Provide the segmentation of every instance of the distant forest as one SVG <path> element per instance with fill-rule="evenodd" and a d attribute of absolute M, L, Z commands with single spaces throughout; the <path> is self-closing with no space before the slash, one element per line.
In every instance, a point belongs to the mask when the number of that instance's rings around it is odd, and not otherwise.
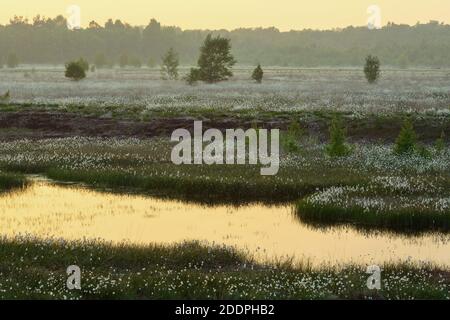
<path fill-rule="evenodd" d="M 219 34 L 232 40 L 232 51 L 238 63 L 242 65 L 285 66 L 311 67 L 322 66 L 361 66 L 364 62 L 364 58 L 369 54 L 378 56 L 383 65 L 402 67 L 450 67 L 450 26 L 434 21 L 429 23 L 412 26 L 391 23 L 379 30 L 370 30 L 366 27 L 350 27 L 325 31 L 309 30 L 281 32 L 275 28 L 238 29 L 232 31 L 222 30 L 185 30 L 171 26 L 163 26 L 153 18 L 145 27 L 132 26 L 119 20 L 108 20 L 103 27 L 93 20 L 86 29 L 68 30 L 66 20 L 62 15 L 52 19 L 37 16 L 31 21 L 22 17 L 15 17 L 6 25 L 0 25 L 0 58 L 4 64 L 8 56 L 16 55 L 20 63 L 39 64 L 59 64 L 82 57 L 93 63 L 97 62 L 107 65 L 115 65 L 124 60 L 134 61 L 135 65 L 158 65 L 163 54 L 172 47 L 178 52 L 181 63 L 185 65 L 196 64 L 200 45 L 208 33 Z"/>

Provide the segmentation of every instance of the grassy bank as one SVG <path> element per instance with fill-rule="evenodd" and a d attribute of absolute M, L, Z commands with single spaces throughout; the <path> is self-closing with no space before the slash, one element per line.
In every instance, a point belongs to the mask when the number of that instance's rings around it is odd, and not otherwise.
<path fill-rule="evenodd" d="M 335 171 L 326 178 L 306 172 L 302 179 L 293 180 L 271 178 L 254 176 L 252 180 L 243 179 L 247 172 L 245 168 L 238 169 L 231 166 L 227 169 L 210 167 L 207 171 L 197 175 L 191 171 L 187 174 L 177 176 L 148 173 L 140 175 L 121 171 L 86 170 L 78 170 L 55 168 L 48 168 L 42 172 L 51 179 L 59 181 L 67 181 L 84 183 L 97 188 L 104 188 L 119 192 L 124 191 L 152 194 L 150 195 L 172 198 L 206 204 L 235 203 L 235 204 L 256 202 L 273 203 L 283 203 L 292 201 L 312 193 L 319 188 L 325 188 L 333 185 L 333 183 L 350 184 L 358 182 L 355 177 L 347 177 L 344 172 Z M 168 171 L 176 169 L 170 165 L 166 166 Z M 247 168 L 249 172 L 255 168 Z M 296 171 L 296 175 L 301 174 Z"/>
<path fill-rule="evenodd" d="M 450 232 L 450 198 L 448 191 L 450 187 L 448 178 L 443 175 L 436 176 L 408 177 L 403 176 L 391 177 L 380 176 L 370 179 L 368 183 L 360 185 L 335 187 L 328 188 L 317 192 L 312 195 L 297 202 L 296 209 L 297 216 L 305 223 L 324 226 L 335 225 L 351 225 L 363 229 L 388 230 L 412 233 L 429 231 Z"/>
<path fill-rule="evenodd" d="M 302 200 L 297 203 L 296 212 L 301 221 L 316 226 L 350 225 L 361 229 L 372 230 L 386 230 L 405 233 L 416 233 L 432 231 L 441 232 L 450 232 L 450 210 L 441 211 L 424 208 L 425 209 L 413 208 L 399 208 L 387 210 L 366 210 L 363 206 L 343 207 L 332 205 L 316 205 L 312 204 L 306 200 Z"/>
<path fill-rule="evenodd" d="M 436 150 L 430 148 L 430 157 L 425 157 L 415 154 L 400 156 L 394 155 L 392 145 L 363 143 L 352 145 L 352 153 L 348 157 L 336 158 L 328 157 L 324 151 L 326 146 L 307 136 L 299 145 L 299 151 L 294 153 L 281 152 L 279 173 L 275 176 L 261 176 L 259 166 L 239 165 L 173 165 L 170 160 L 172 145 L 167 139 L 126 139 L 70 138 L 41 140 L 37 143 L 29 140 L 14 141 L 1 143 L 0 168 L 5 171 L 24 173 L 43 174 L 55 180 L 85 183 L 90 186 L 128 192 L 135 192 L 198 202 L 207 204 L 252 202 L 277 203 L 292 202 L 302 198 L 298 210 L 299 217 L 308 222 L 320 224 L 345 223 L 374 228 L 383 228 L 410 231 L 449 231 L 450 189 L 450 149 Z"/>
<path fill-rule="evenodd" d="M 0 262 L 0 297 L 4 299 L 29 299 L 33 298 L 54 299 L 235 299 L 450 299 L 450 283 L 449 272 L 430 266 L 422 267 L 410 265 L 385 265 L 382 269 L 382 289 L 378 291 L 367 290 L 366 283 L 368 276 L 365 272 L 365 267 L 357 266 L 348 266 L 340 270 L 336 268 L 326 267 L 315 269 L 283 263 L 277 265 L 260 265 L 232 249 L 221 247 L 210 247 L 197 243 L 187 243 L 166 247 L 153 245 L 144 247 L 125 245 L 113 246 L 105 243 L 87 242 L 42 241 L 34 239 L 17 238 L 9 240 L 3 238 L 0 242 L 0 251 L 2 255 Z M 82 269 L 81 291 L 70 291 L 65 287 L 66 279 L 66 268 L 70 265 L 77 265 Z"/>

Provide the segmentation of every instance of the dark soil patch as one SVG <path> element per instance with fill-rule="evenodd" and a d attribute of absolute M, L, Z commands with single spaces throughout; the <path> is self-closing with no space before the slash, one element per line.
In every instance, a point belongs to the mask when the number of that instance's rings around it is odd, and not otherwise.
<path fill-rule="evenodd" d="M 182 128 L 192 130 L 194 120 L 202 120 L 204 130 L 211 128 L 217 128 L 222 130 L 235 128 L 249 129 L 257 123 L 259 128 L 271 129 L 276 128 L 283 130 L 288 127 L 294 117 L 275 117 L 271 119 L 245 119 L 237 117 L 219 117 L 210 119 L 189 117 L 160 117 L 145 121 L 122 120 L 111 118 L 103 118 L 70 113 L 35 111 L 22 111 L 20 112 L 5 112 L 0 114 L 0 140 L 11 140 L 25 138 L 36 139 L 80 136 L 103 137 L 135 137 L 142 138 L 158 136 L 169 136 L 175 129 Z M 365 140 L 370 141 L 393 142 L 398 134 L 403 120 L 399 117 L 381 120 L 369 118 L 361 119 L 344 118 L 348 136 L 351 141 Z M 450 134 L 450 118 L 428 117 L 415 120 L 415 128 L 421 140 L 425 142 L 434 141 L 444 131 Z M 322 141 L 328 138 L 328 119 L 314 115 L 307 115 L 298 117 L 299 122 L 309 135 L 317 136 Z"/>

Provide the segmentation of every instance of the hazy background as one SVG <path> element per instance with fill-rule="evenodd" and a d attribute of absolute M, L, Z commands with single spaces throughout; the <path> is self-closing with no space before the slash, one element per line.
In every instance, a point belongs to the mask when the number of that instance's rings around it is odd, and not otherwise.
<path fill-rule="evenodd" d="M 383 24 L 389 22 L 413 24 L 419 21 L 423 23 L 434 20 L 450 23 L 450 0 L 290 0 L 169 0 L 21 0 L 2 0 L 0 15 L 0 23 L 5 24 L 15 15 L 20 15 L 32 17 L 39 13 L 43 15 L 53 17 L 59 14 L 65 14 L 66 8 L 74 3 L 82 8 L 82 25 L 86 27 L 91 20 L 95 20 L 101 24 L 105 23 L 108 18 L 120 19 L 134 25 L 147 25 L 151 16 L 155 17 L 165 25 L 177 25 L 184 29 L 233 29 L 243 27 L 267 27 L 274 26 L 283 31 L 294 29 L 310 28 L 315 29 L 328 29 L 336 27 L 345 27 L 350 25 L 359 26 L 366 24 L 367 18 L 366 11 L 369 5 L 375 4 L 381 7 Z"/>
<path fill-rule="evenodd" d="M 203 0 L 94 0 L 39 0 L 3 0 L 0 12 L 0 65 L 5 64 L 9 56 L 16 55 L 22 64 L 59 64 L 82 57 L 96 64 L 97 57 L 102 56 L 103 63 L 110 67 L 119 63 L 121 57 L 125 56 L 131 65 L 148 65 L 157 66 L 165 52 L 172 46 L 179 54 L 182 65 L 192 65 L 196 63 L 200 45 L 208 33 L 220 34 L 232 40 L 232 51 L 240 65 L 254 65 L 259 62 L 265 66 L 302 67 L 337 66 L 361 66 L 368 54 L 378 55 L 383 65 L 405 68 L 412 67 L 430 67 L 435 68 L 450 67 L 450 0 L 380 0 L 374 3 L 381 8 L 381 30 L 369 30 L 367 23 L 369 16 L 367 9 L 374 2 L 365 0 L 317 0 L 313 1 L 295 0 L 262 1 L 250 0 L 207 1 Z M 81 30 L 68 30 L 67 24 L 70 14 L 67 10 L 72 3 L 81 8 Z"/>

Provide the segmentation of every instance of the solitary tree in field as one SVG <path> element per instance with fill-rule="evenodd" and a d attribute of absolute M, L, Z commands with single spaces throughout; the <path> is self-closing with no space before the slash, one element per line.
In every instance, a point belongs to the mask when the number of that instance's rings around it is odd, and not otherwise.
<path fill-rule="evenodd" d="M 86 73 L 84 69 L 84 66 L 78 61 L 73 61 L 66 64 L 66 69 L 65 76 L 73 80 L 78 81 L 85 78 L 86 77 Z"/>
<path fill-rule="evenodd" d="M 380 62 L 378 58 L 374 56 L 370 55 L 366 58 L 366 61 L 364 69 L 365 76 L 369 83 L 375 83 L 378 79 L 380 75 Z"/>
<path fill-rule="evenodd" d="M 198 60 L 198 69 L 191 69 L 191 73 L 187 77 L 188 82 L 203 81 L 209 83 L 213 83 L 226 80 L 233 75 L 231 68 L 236 62 L 231 53 L 231 40 L 217 36 L 214 39 L 210 33 L 206 38 L 200 50 L 200 56 Z"/>
<path fill-rule="evenodd" d="M 19 60 L 16 54 L 12 53 L 8 55 L 7 60 L 7 64 L 8 68 L 14 68 L 18 67 L 19 64 Z"/>
<path fill-rule="evenodd" d="M 261 83 L 263 78 L 264 73 L 262 69 L 260 64 L 258 64 L 258 65 L 254 70 L 252 74 L 252 79 L 256 81 L 257 83 Z"/>
<path fill-rule="evenodd" d="M 178 79 L 178 70 L 179 62 L 178 55 L 173 48 L 170 48 L 162 58 L 161 73 L 163 79 L 167 79 L 174 80 Z"/>

